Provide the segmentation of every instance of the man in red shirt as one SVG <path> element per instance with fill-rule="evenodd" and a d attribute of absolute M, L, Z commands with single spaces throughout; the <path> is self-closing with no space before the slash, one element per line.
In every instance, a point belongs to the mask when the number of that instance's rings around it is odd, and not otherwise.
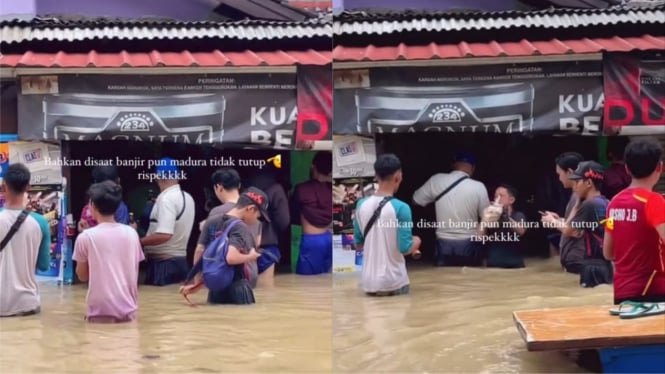
<path fill-rule="evenodd" d="M 665 197 L 653 191 L 663 171 L 663 149 L 657 142 L 648 139 L 633 141 L 627 146 L 624 157 L 627 169 L 632 179 L 630 186 L 616 195 L 609 204 L 607 216 L 603 251 L 605 258 L 615 262 L 614 288 L 614 303 L 618 304 L 627 300 L 639 302 L 665 302 Z"/>

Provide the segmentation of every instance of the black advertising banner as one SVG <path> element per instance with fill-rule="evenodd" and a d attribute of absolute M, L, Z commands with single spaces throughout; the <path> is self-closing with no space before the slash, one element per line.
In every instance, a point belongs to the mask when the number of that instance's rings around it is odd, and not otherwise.
<path fill-rule="evenodd" d="M 20 90 L 18 105 L 19 137 L 24 140 L 126 140 L 201 144 L 220 143 L 249 144 L 293 148 L 297 118 L 296 86 L 296 74 L 247 74 L 135 75 L 77 75 L 19 76 Z"/>
<path fill-rule="evenodd" d="M 425 67 L 400 67 L 334 71 L 334 121 L 333 130 L 335 134 L 355 134 L 418 132 L 477 133 L 561 133 L 590 135 L 599 133 L 603 104 L 601 61 L 586 61 L 582 62 L 566 62 L 469 66 Z"/>
<path fill-rule="evenodd" d="M 297 93 L 298 115 L 296 138 L 297 142 L 302 143 L 321 141 L 332 141 L 332 69 L 330 65 L 324 66 L 319 66 L 299 65 L 297 69 Z"/>
<path fill-rule="evenodd" d="M 665 57 L 659 56 L 620 54 L 605 54 L 604 59 L 604 81 L 605 103 L 603 124 L 606 134 L 638 135 L 643 134 L 665 134 Z"/>

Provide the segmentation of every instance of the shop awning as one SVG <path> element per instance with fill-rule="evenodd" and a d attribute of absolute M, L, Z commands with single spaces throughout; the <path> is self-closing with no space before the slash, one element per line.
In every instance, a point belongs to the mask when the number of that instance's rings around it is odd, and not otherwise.
<path fill-rule="evenodd" d="M 224 52 L 215 50 L 208 52 L 162 52 L 154 51 L 150 52 L 132 53 L 124 51 L 117 53 L 98 53 L 94 51 L 87 53 L 69 53 L 62 51 L 55 53 L 39 53 L 30 51 L 20 54 L 0 55 L 0 67 L 69 68 L 112 68 L 135 67 L 247 67 L 307 65 L 325 65 L 331 63 L 331 52 L 311 50 L 301 51 L 284 51 L 256 52 L 247 50 L 242 52 Z"/>
<path fill-rule="evenodd" d="M 477 57 L 512 57 L 599 53 L 604 52 L 621 52 L 655 50 L 665 50 L 665 36 L 644 35 L 639 37 L 585 38 L 570 40 L 553 39 L 546 41 L 531 41 L 524 39 L 518 42 L 504 42 L 492 41 L 484 43 L 471 43 L 463 42 L 452 44 L 442 44 L 432 43 L 421 46 L 400 44 L 395 46 L 376 46 L 372 45 L 360 47 L 337 46 L 333 51 L 333 60 L 337 62 L 368 61 L 419 60 L 464 58 Z"/>

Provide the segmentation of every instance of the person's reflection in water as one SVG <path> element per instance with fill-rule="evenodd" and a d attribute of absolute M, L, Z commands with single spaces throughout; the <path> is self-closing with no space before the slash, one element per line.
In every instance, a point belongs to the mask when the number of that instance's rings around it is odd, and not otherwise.
<path fill-rule="evenodd" d="M 92 368 L 91 372 L 96 371 L 93 367 L 97 368 L 100 372 L 119 373 L 127 374 L 144 372 L 144 366 L 150 362 L 145 361 L 152 358 L 157 358 L 159 356 L 143 353 L 140 346 L 141 338 L 137 321 L 119 325 L 87 324 L 83 335 L 84 340 L 80 346 L 80 354 L 75 357 L 87 357 L 91 362 L 82 366 Z"/>

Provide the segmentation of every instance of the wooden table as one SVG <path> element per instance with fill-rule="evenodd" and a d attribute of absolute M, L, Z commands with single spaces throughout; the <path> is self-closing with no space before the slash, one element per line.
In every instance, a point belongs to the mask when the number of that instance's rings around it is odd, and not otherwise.
<path fill-rule="evenodd" d="M 567 308 L 518 311 L 513 313 L 513 318 L 520 334 L 524 340 L 528 351 L 568 350 L 599 349 L 606 372 L 618 373 L 633 372 L 665 372 L 665 315 L 660 315 L 630 319 L 623 319 L 609 314 L 609 310 L 615 306 L 588 306 Z"/>

